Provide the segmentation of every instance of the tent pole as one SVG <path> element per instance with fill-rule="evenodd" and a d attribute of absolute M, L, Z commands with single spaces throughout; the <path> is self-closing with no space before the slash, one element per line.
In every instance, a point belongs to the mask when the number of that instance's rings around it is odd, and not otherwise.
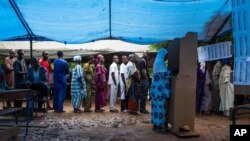
<path fill-rule="evenodd" d="M 9 0 L 10 3 L 17 16 L 21 22 L 28 34 L 29 35 L 34 35 L 31 29 L 23 17 L 17 5 L 14 0 Z"/>
<path fill-rule="evenodd" d="M 33 56 L 31 55 L 33 55 L 32 52 L 32 44 L 33 36 L 35 36 L 32 31 L 31 29 L 23 17 L 17 5 L 14 0 L 9 0 L 10 3 L 17 16 L 21 22 L 25 29 L 28 34 L 30 41 L 30 58 L 31 60 Z"/>
<path fill-rule="evenodd" d="M 111 39 L 112 38 L 111 34 L 112 36 L 111 31 L 111 0 L 109 0 L 109 34 L 110 32 L 109 38 Z"/>

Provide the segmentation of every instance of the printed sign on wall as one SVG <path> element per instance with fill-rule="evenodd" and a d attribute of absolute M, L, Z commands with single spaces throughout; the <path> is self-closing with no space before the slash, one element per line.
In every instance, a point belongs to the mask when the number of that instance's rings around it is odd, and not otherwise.
<path fill-rule="evenodd" d="M 203 46 L 197 48 L 198 56 L 198 60 L 199 62 L 208 61 L 219 60 L 221 59 L 228 58 L 232 57 L 231 49 L 232 45 L 232 42 L 230 41 L 226 41 L 228 42 L 223 42 L 209 45 Z"/>

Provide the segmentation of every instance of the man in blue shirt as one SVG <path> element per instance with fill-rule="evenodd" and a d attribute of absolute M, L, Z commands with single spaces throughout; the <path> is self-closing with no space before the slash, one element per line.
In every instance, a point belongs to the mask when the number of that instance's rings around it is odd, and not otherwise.
<path fill-rule="evenodd" d="M 54 89 L 55 91 L 54 96 L 54 100 L 53 107 L 56 113 L 62 113 L 66 111 L 63 111 L 63 105 L 66 94 L 67 82 L 67 74 L 69 74 L 69 66 L 66 60 L 63 59 L 63 53 L 62 51 L 58 51 L 57 53 L 58 59 L 57 58 L 54 62 Z"/>

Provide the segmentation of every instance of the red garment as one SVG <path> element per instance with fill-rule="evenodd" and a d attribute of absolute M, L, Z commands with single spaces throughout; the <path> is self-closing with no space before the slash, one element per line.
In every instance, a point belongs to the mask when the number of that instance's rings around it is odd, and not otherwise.
<path fill-rule="evenodd" d="M 49 85 L 50 83 L 50 70 L 51 72 L 50 62 L 48 60 L 40 59 L 39 61 L 40 65 L 44 67 L 46 70 L 46 75 L 47 77 Z"/>

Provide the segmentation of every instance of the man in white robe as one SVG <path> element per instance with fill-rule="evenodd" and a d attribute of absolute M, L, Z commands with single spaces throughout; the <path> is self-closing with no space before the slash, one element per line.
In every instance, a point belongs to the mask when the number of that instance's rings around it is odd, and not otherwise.
<path fill-rule="evenodd" d="M 229 116 L 229 110 L 234 107 L 234 89 L 233 85 L 230 81 L 230 78 L 232 71 L 231 67 L 228 64 L 228 60 L 223 60 L 224 65 L 225 64 L 222 69 L 219 80 L 220 94 L 220 100 L 221 98 L 219 110 L 222 111 L 224 116 Z"/>

